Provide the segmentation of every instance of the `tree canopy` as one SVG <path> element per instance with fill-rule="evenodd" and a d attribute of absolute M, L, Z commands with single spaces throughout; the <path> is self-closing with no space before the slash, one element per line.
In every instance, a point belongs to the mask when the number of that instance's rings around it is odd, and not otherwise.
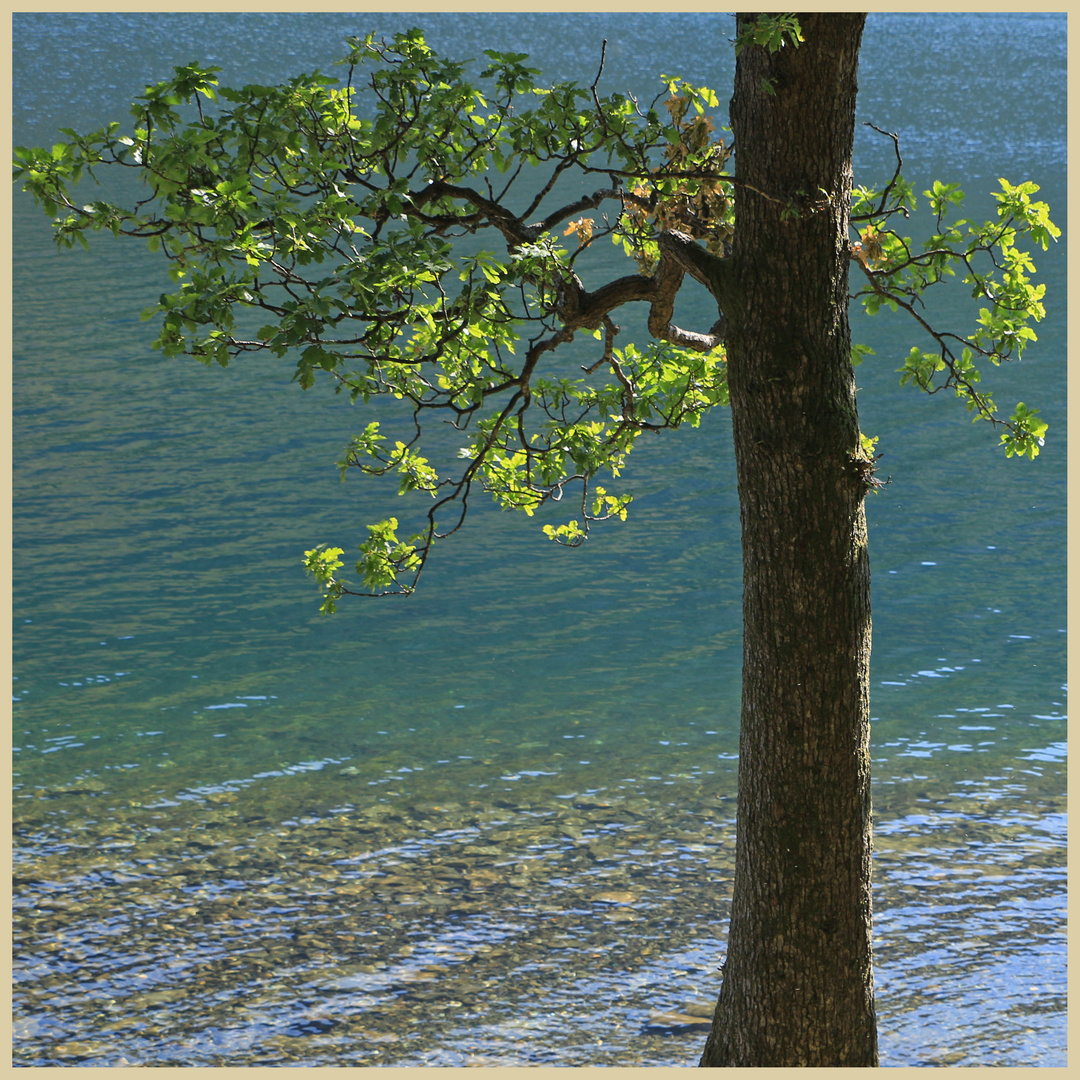
<path fill-rule="evenodd" d="M 353 400 L 398 399 L 412 412 L 409 430 L 394 438 L 375 418 L 353 437 L 339 463 L 342 473 L 396 474 L 401 493 L 422 492 L 429 501 L 418 528 L 402 537 L 395 516 L 367 526 L 352 578 L 342 575 L 344 548 L 324 544 L 305 553 L 305 564 L 322 585 L 326 613 L 346 594 L 411 593 L 435 542 L 459 530 L 475 491 L 528 515 L 573 493 L 574 517 L 543 529 L 558 544 L 580 545 L 595 521 L 625 517 L 632 495 L 612 486 L 642 433 L 698 423 L 706 409 L 727 403 L 723 308 L 740 183 L 728 167 L 736 147 L 710 114 L 720 104 L 716 92 L 664 74 L 654 101 L 601 92 L 603 54 L 592 84 L 544 83 L 525 54 L 490 51 L 474 82 L 466 65 L 437 55 L 417 29 L 391 38 L 349 37 L 342 80 L 316 71 L 273 86 L 219 87 L 216 67 L 182 66 L 135 101 L 130 132 L 115 123 L 42 149 L 16 148 L 16 177 L 56 220 L 56 242 L 69 248 L 97 230 L 141 238 L 168 258 L 174 287 L 144 317 L 160 319 L 159 350 L 223 365 L 244 352 L 295 358 L 295 380 L 306 390 L 322 378 Z M 904 177 L 898 135 L 882 132 L 895 146 L 896 169 L 887 183 L 853 188 L 851 254 L 862 278 L 854 297 L 870 315 L 884 307 L 909 313 L 923 338 L 902 358 L 901 381 L 931 393 L 950 389 L 974 417 L 994 424 L 1006 455 L 1037 456 L 1047 427 L 1023 402 L 1005 417 L 979 383 L 986 366 L 1020 357 L 1045 311 L 1030 252 L 1060 235 L 1033 183 L 1000 180 L 995 218 L 980 222 L 958 216 L 964 194 L 957 185 L 937 182 L 928 191 L 930 234 L 918 240 L 904 234 L 919 197 Z M 926 290 L 958 275 L 974 299 L 974 329 L 966 333 L 937 328 L 925 311 Z M 132 207 L 79 198 L 79 181 L 112 164 L 136 172 L 148 190 Z M 673 310 L 687 274 L 717 300 L 719 318 L 710 327 L 680 327 Z M 798 25 L 765 18 L 735 43 L 775 51 L 801 45 Z M 792 217 L 816 214 L 830 197 L 819 189 L 780 194 L 754 189 Z M 623 249 L 629 265 L 623 276 L 598 280 L 591 257 L 605 241 Z M 615 314 L 635 302 L 647 309 L 647 340 L 622 342 Z M 457 455 L 435 461 L 425 442 L 436 419 L 451 425 Z M 580 334 L 596 340 L 593 362 L 569 368 L 558 350 Z M 876 440 L 864 436 L 856 455 L 871 487 Z M 853 346 L 856 364 L 871 350 Z"/>

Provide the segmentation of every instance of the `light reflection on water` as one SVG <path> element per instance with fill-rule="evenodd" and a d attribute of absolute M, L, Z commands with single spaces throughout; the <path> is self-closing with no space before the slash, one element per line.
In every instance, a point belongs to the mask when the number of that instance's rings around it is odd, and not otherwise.
<path fill-rule="evenodd" d="M 17 781 L 17 1059 L 24 1064 L 649 1064 L 694 1063 L 703 1035 L 647 1032 L 649 1015 L 713 998 L 730 884 L 737 734 L 729 720 L 688 707 L 628 717 L 597 699 L 574 715 L 539 696 L 531 707 L 428 687 L 416 710 L 393 722 L 355 712 L 329 732 L 296 696 L 219 675 L 152 709 L 119 701 L 113 716 L 131 718 L 114 733 L 98 708 L 73 706 L 19 751 L 31 757 Z M 1060 1064 L 1064 984 L 1064 718 L 1056 705 L 1025 714 L 995 692 L 992 668 L 931 657 L 875 696 L 875 771 L 878 1006 L 884 1064 Z M 889 703 L 924 695 L 938 710 L 915 727 Z M 84 675 L 62 690 L 73 702 L 123 685 Z M 438 962 L 417 941 L 446 947 Z M 441 1050 L 429 1047 L 433 1023 Z"/>
<path fill-rule="evenodd" d="M 720 737 L 687 730 L 687 739 L 665 739 L 664 762 L 632 773 L 615 761 L 579 757 L 577 734 L 507 751 L 495 744 L 457 755 L 455 745 L 385 731 L 364 756 L 305 759 L 207 784 L 168 787 L 140 806 L 123 772 L 23 801 L 19 809 L 17 1028 L 19 1060 L 25 1064 L 606 1064 L 693 1064 L 701 1036 L 650 1033 L 649 1016 L 708 1002 L 715 995 L 733 852 L 734 753 L 703 754 Z M 876 883 L 878 1003 L 884 1064 L 1061 1064 L 1055 1036 L 1064 1007 L 1064 818 L 1059 771 L 1010 785 L 1007 775 L 951 794 L 896 758 L 892 778 L 877 785 Z M 1061 761 L 1052 745 L 1029 754 Z M 964 758 L 940 744 L 925 753 Z M 574 743 L 569 766 L 553 756 Z"/>

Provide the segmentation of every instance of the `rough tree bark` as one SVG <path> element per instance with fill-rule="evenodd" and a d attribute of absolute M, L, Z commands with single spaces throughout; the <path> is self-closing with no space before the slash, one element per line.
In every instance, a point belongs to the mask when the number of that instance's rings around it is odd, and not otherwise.
<path fill-rule="evenodd" d="M 744 563 L 744 651 L 736 862 L 728 950 L 716 1013 L 701 1063 L 707 1066 L 869 1066 L 878 1064 L 871 958 L 871 823 L 869 737 L 870 580 L 864 508 L 869 473 L 860 445 L 848 320 L 848 217 L 858 57 L 864 14 L 809 14 L 799 16 L 806 43 L 774 52 L 748 47 L 738 57 L 731 111 L 738 189 L 735 238 L 723 296 Z M 756 17 L 739 15 L 739 31 Z"/>

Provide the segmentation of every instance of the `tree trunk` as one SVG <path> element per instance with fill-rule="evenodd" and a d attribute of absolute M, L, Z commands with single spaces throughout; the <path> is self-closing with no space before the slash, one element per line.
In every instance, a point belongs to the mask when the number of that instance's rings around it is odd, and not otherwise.
<path fill-rule="evenodd" d="M 744 652 L 736 859 L 729 941 L 720 995 L 702 1066 L 870 1066 L 878 1064 L 871 951 L 871 820 L 869 734 L 870 589 L 864 501 L 867 471 L 860 445 L 848 320 L 848 218 L 858 54 L 864 14 L 801 14 L 804 44 L 772 52 L 749 46 L 738 57 L 731 113 L 736 158 L 737 198 L 730 294 L 721 298 L 727 322 L 728 372 L 741 512 L 744 567 Z M 739 15 L 740 31 L 757 17 Z"/>

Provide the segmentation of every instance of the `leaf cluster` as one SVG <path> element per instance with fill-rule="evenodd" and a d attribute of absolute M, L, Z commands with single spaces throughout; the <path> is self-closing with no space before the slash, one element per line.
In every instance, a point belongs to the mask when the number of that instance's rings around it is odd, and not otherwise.
<path fill-rule="evenodd" d="M 245 352 L 294 358 L 296 382 L 305 390 L 325 378 L 354 401 L 395 398 L 413 410 L 413 436 L 388 441 L 374 421 L 348 446 L 340 468 L 397 477 L 401 493 L 422 492 L 432 501 L 422 530 L 399 543 L 394 519 L 371 526 L 355 570 L 368 591 L 411 591 L 432 543 L 459 528 L 474 487 L 505 507 L 531 514 L 578 486 L 581 526 L 548 532 L 561 542 L 580 543 L 593 521 L 625 516 L 630 499 L 590 486 L 600 472 L 616 477 L 640 433 L 692 422 L 725 395 L 723 348 L 715 335 L 694 335 L 670 324 L 670 307 L 684 270 L 668 266 L 658 279 L 660 233 L 678 228 L 718 252 L 730 234 L 731 202 L 723 183 L 727 150 L 704 110 L 717 104 L 715 93 L 668 77 L 651 105 L 568 82 L 544 85 L 523 54 L 487 50 L 478 82 L 469 81 L 465 65 L 437 55 L 416 29 L 383 41 L 372 35 L 348 39 L 342 80 L 315 71 L 274 86 L 219 87 L 215 69 L 188 64 L 148 90 L 131 108 L 136 126 L 125 133 L 117 123 L 46 149 L 17 149 L 16 177 L 52 216 L 59 245 L 85 244 L 93 231 L 139 237 L 168 258 L 173 286 L 144 317 L 160 320 L 157 349 L 225 366 Z M 642 274 L 587 289 L 578 262 L 594 239 L 608 235 L 637 258 Z M 133 207 L 76 199 L 75 187 L 103 165 L 135 170 L 148 191 Z M 644 350 L 615 347 L 614 309 L 634 300 L 653 306 L 661 340 Z M 418 445 L 431 416 L 445 418 L 460 435 L 456 470 L 435 465 Z M 582 332 L 597 340 L 597 361 L 574 375 L 555 351 Z M 306 557 L 330 602 L 341 586 L 329 547 Z M 586 194 L 565 195 L 573 178 L 602 182 Z M 573 252 L 560 243 L 560 235 L 578 238 Z"/>
<path fill-rule="evenodd" d="M 931 394 L 950 388 L 976 421 L 987 421 L 999 430 L 999 442 L 1007 456 L 1021 455 L 1033 459 L 1043 444 L 1048 425 L 1021 402 L 1009 417 L 1001 417 L 990 393 L 980 387 L 985 366 L 1021 359 L 1026 345 L 1037 340 L 1033 324 L 1045 317 L 1045 285 L 1034 283 L 1033 246 L 1045 250 L 1061 231 L 1050 219 L 1047 203 L 1031 200 L 1039 186 L 1029 180 L 1015 185 L 1002 177 L 995 193 L 996 217 L 981 221 L 955 216 L 966 196 L 959 186 L 938 181 L 922 193 L 934 218 L 927 237 L 918 244 L 893 227 L 895 221 L 906 221 L 917 208 L 916 192 L 903 177 L 897 137 L 890 134 L 896 149 L 896 170 L 890 183 L 881 191 L 860 187 L 853 194 L 852 223 L 861 230 L 850 250 L 866 284 L 853 294 L 870 316 L 885 308 L 906 313 L 927 333 L 934 349 L 911 348 L 900 367 L 901 381 Z M 966 335 L 936 327 L 926 312 L 927 291 L 957 277 L 977 306 L 973 329 Z M 860 346 L 854 363 L 870 350 Z"/>
<path fill-rule="evenodd" d="M 410 417 L 409 429 L 391 438 L 374 419 L 344 449 L 340 472 L 395 477 L 400 494 L 419 493 L 429 502 L 421 523 L 403 541 L 396 517 L 369 525 L 353 566 L 359 586 L 341 577 L 343 548 L 321 545 L 305 553 L 305 565 L 323 589 L 325 612 L 345 593 L 406 594 L 413 590 L 433 544 L 460 529 L 475 491 L 529 516 L 570 496 L 577 507 L 570 522 L 542 526 L 553 541 L 576 547 L 597 521 L 626 517 L 630 495 L 607 493 L 642 434 L 697 423 L 708 409 L 728 402 L 723 316 L 707 331 L 682 328 L 673 321 L 674 299 L 688 273 L 721 300 L 734 234 L 737 179 L 727 170 L 732 149 L 708 112 L 719 105 L 715 91 L 666 75 L 653 102 L 598 91 L 604 61 L 591 85 L 542 82 L 525 54 L 488 50 L 475 81 L 466 65 L 437 55 L 417 29 L 386 39 L 349 37 L 340 79 L 317 71 L 271 86 L 219 87 L 216 69 L 185 64 L 132 104 L 133 127 L 114 123 L 45 148 L 16 148 L 15 177 L 52 217 L 59 246 L 85 245 L 95 231 L 140 238 L 167 259 L 172 286 L 143 317 L 158 319 L 157 349 L 223 366 L 248 353 L 290 358 L 301 389 L 325 382 L 354 402 L 399 402 Z M 1005 452 L 1036 455 L 1046 427 L 1022 405 L 1004 422 L 979 387 L 979 362 L 1019 357 L 1044 309 L 1024 240 L 1044 246 L 1059 235 L 1031 184 L 1002 185 L 993 223 L 952 219 L 963 193 L 940 183 L 927 193 L 936 224 L 919 247 L 893 227 L 916 207 L 898 155 L 895 175 L 882 190 L 856 188 L 852 213 L 860 238 L 851 251 L 868 284 L 856 296 L 871 314 L 883 307 L 907 310 L 931 336 L 938 351 L 911 350 L 902 378 L 930 392 L 952 386 L 974 414 L 1004 426 Z M 965 337 L 938 331 L 923 315 L 923 293 L 958 272 L 982 304 L 974 332 Z M 797 47 L 803 38 L 795 16 L 781 15 L 744 25 L 735 49 Z M 131 207 L 77 196 L 105 168 L 135 171 L 146 191 Z M 616 311 L 636 303 L 648 310 L 649 343 L 617 345 Z M 595 267 L 602 238 L 621 246 L 637 271 L 610 280 Z M 456 443 L 449 463 L 429 448 L 435 419 Z M 578 336 L 589 343 L 591 363 L 572 366 L 564 348 Z M 859 454 L 872 457 L 873 441 L 864 438 Z"/>

